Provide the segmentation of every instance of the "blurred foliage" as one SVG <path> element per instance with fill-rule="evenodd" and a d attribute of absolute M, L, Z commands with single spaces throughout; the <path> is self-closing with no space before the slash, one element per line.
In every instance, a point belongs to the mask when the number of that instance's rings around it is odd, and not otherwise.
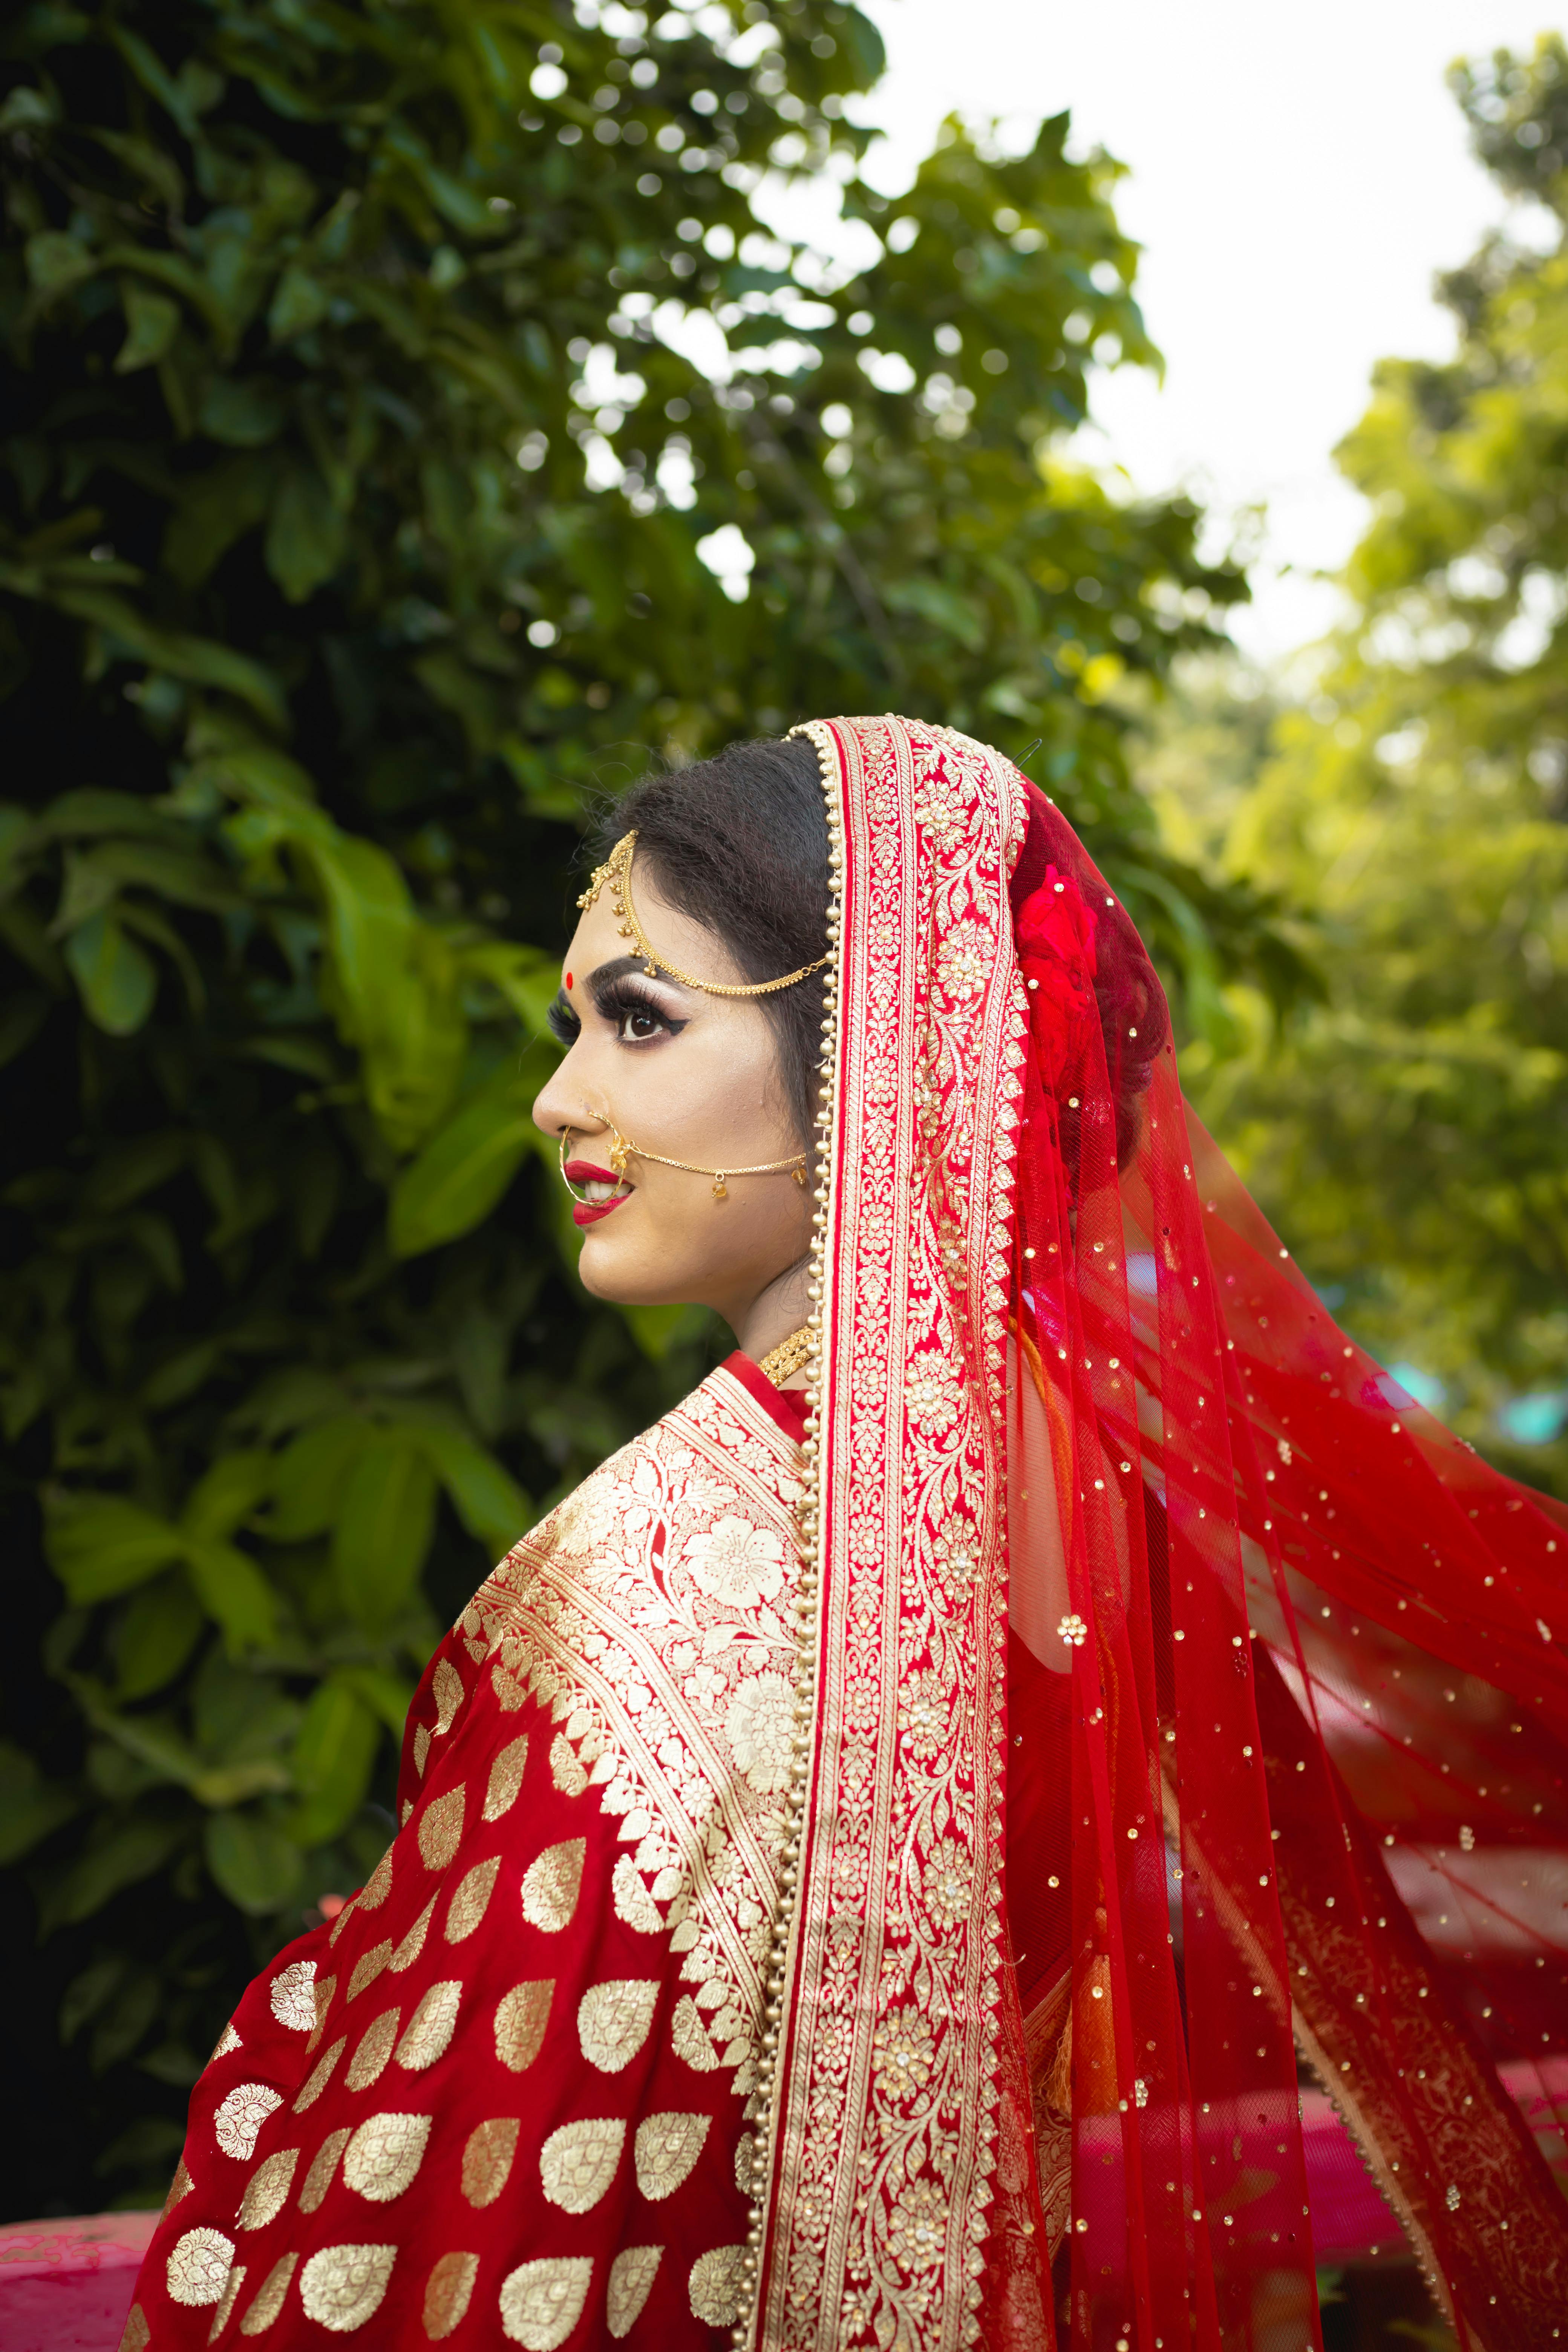
<path fill-rule="evenodd" d="M 1259 1019 L 1253 1051 L 1205 1076 L 1202 1047 L 1186 1063 L 1199 1099 L 1312 1274 L 1368 1346 L 1442 1385 L 1427 1395 L 1459 1431 L 1519 1475 L 1568 1495 L 1568 53 L 1552 36 L 1531 57 L 1457 68 L 1453 80 L 1480 153 L 1508 189 L 1536 201 L 1441 288 L 1459 321 L 1459 351 L 1448 365 L 1389 361 L 1377 371 L 1372 405 L 1338 456 L 1373 512 L 1345 578 L 1355 612 L 1305 707 L 1276 715 L 1258 686 L 1201 669 L 1185 682 L 1180 721 L 1149 771 L 1183 815 L 1169 837 L 1194 855 L 1223 835 L 1230 867 L 1320 918 L 1332 998 L 1281 1044 Z"/>
<path fill-rule="evenodd" d="M 1237 565 L 1199 562 L 1190 503 L 1121 504 L 1063 454 L 1095 362 L 1150 362 L 1107 160 L 1068 161 L 1065 117 L 1009 161 L 951 125 L 909 195 L 891 204 L 863 184 L 843 98 L 875 82 L 880 43 L 852 7 L 803 0 L 663 16 L 564 0 L 166 0 L 35 1 L 5 24 L 0 659 L 9 752 L 0 835 L 5 1110 L 0 1310 L 11 1608 L 0 1811 L 19 2104 L 34 2117 L 11 2210 L 56 2210 L 162 2193 L 190 2084 L 242 1980 L 327 1891 L 354 1885 L 385 1838 L 396 1733 L 439 1627 L 532 1516 L 702 1373 L 717 1339 L 701 1314 L 606 1309 L 576 1286 L 571 1229 L 528 1120 L 585 793 L 816 712 L 905 707 L 1025 748 L 1152 931 L 1201 1024 L 1228 974 L 1287 995 L 1300 974 L 1263 898 L 1245 883 L 1215 889 L 1165 848 L 1130 780 L 1112 687 L 1214 640 L 1214 615 L 1246 592 Z M 774 233 L 760 210 L 811 173 L 837 178 L 861 257 L 835 268 Z"/>

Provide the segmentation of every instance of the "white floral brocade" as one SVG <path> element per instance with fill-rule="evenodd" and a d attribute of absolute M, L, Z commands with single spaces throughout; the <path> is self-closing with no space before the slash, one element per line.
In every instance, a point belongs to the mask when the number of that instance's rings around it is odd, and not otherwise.
<path fill-rule="evenodd" d="M 511 1552 L 475 1597 L 458 1625 L 471 1654 L 501 1682 L 524 1685 L 561 1726 L 557 1738 L 620 1827 L 629 1854 L 616 1871 L 617 1908 L 630 1925 L 667 1934 L 707 2037 L 707 2063 L 734 2068 L 737 2092 L 752 2090 L 793 1732 L 794 1599 L 798 1575 L 799 1450 L 732 1374 L 721 1369 L 657 1425 L 605 1463 Z"/>

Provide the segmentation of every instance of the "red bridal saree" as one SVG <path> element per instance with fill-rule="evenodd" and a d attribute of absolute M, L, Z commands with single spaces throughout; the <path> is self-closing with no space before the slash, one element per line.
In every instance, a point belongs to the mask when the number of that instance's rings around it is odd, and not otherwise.
<path fill-rule="evenodd" d="M 377 2346 L 754 2347 L 754 2351 L 1298 2352 L 1319 2342 L 1298 2093 L 1305 2074 L 1332 2096 L 1468 2352 L 1531 2352 L 1568 2338 L 1568 2208 L 1517 2101 L 1541 2107 L 1563 2077 L 1568 1695 L 1563 1515 L 1499 1476 L 1424 1415 L 1342 1335 L 1182 1103 L 1163 998 L 1134 929 L 1061 817 L 1006 761 L 963 736 L 889 718 L 814 724 L 834 849 L 813 1302 L 819 1342 L 807 1420 L 736 1358 L 517 1545 L 436 1654 L 409 1717 L 398 1837 L 353 1905 L 287 1950 L 246 1996 L 193 2098 L 187 2151 L 141 2281 L 127 2345 L 300 2347 L 360 2330 Z"/>

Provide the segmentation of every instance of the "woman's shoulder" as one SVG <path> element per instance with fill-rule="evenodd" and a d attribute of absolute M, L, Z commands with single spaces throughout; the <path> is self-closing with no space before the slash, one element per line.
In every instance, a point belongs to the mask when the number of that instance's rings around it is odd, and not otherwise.
<path fill-rule="evenodd" d="M 597 1466 L 514 1545 L 481 1589 L 455 1631 L 460 1636 L 473 1610 L 491 1589 L 517 1591 L 544 1560 L 563 1556 L 595 1555 L 624 1534 L 628 1512 L 644 1525 L 649 1514 L 679 1508 L 710 1494 L 714 1477 L 738 1476 L 774 1504 L 790 1509 L 798 1499 L 805 1401 L 795 1393 L 775 1390 L 752 1361 L 738 1351 L 712 1370 L 687 1397 Z"/>

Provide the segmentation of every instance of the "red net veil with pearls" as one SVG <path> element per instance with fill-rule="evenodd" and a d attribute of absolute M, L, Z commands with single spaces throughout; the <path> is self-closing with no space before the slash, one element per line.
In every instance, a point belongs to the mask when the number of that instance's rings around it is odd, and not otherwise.
<path fill-rule="evenodd" d="M 1008 1793 L 1009 1892 L 1026 2032 L 1056 2059 L 1036 2113 L 1060 2165 L 1075 2345 L 1139 2311 L 1143 2342 L 1310 2342 L 1297 2059 L 1332 2097 L 1467 2346 L 1544 2346 L 1568 2326 L 1568 2210 L 1520 2109 L 1566 2093 L 1568 1903 L 1563 1731 L 1568 1727 L 1568 1514 L 1499 1475 L 1415 1405 L 1337 1326 L 1182 1098 L 1163 995 L 1135 929 L 1061 816 L 1031 787 L 1028 835 L 1012 881 L 1016 946 L 1032 1009 L 1014 1268 L 1018 1361 L 1011 1402 L 1013 1735 L 1049 1757 L 1049 1780 Z M 1049 1797 L 1071 1786 L 1065 1825 Z"/>
<path fill-rule="evenodd" d="M 1164 998 L 1134 926 L 1059 813 L 1005 760 L 959 734 L 890 719 L 814 724 L 834 834 L 837 1039 L 824 1111 L 817 1286 L 823 1348 L 815 1401 L 800 1754 L 758 2146 L 755 2344 L 1290 2352 L 1319 2342 L 1301 2095 L 1315 2082 L 1337 2109 L 1465 2347 L 1521 2352 L 1568 2340 L 1568 2210 L 1538 2118 L 1568 2086 L 1567 1514 L 1500 1475 L 1415 1405 L 1335 1323 L 1182 1099 Z"/>

